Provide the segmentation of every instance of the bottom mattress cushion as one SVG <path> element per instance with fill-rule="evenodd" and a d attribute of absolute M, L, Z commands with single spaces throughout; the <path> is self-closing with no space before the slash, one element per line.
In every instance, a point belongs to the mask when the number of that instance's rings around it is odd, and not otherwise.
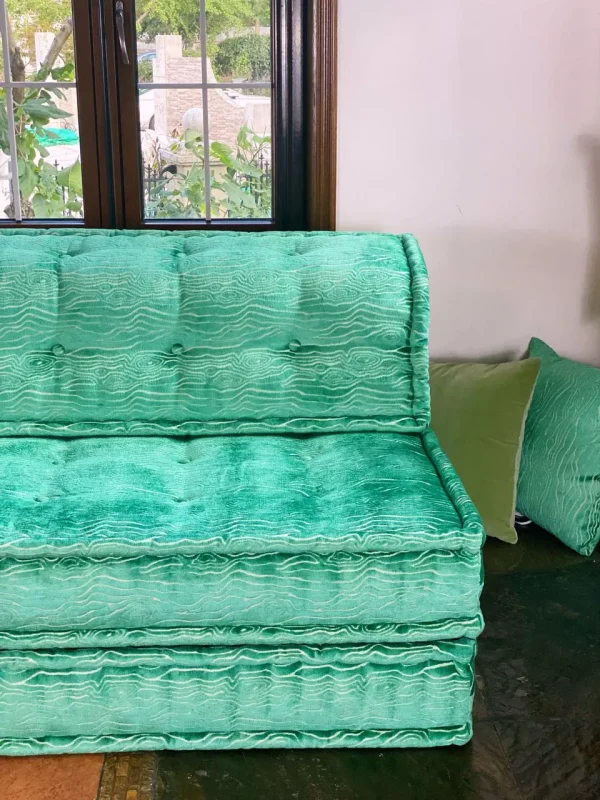
<path fill-rule="evenodd" d="M 0 653 L 0 754 L 19 755 L 36 753 L 176 748 L 323 746 L 419 746 L 466 742 L 470 738 L 475 641 L 465 640 L 406 645 L 364 645 L 352 647 L 260 647 L 140 648 L 104 650 L 18 651 Z"/>
<path fill-rule="evenodd" d="M 21 648 L 307 642 L 415 641 L 478 635 L 480 630 L 481 546 L 484 535 L 479 517 L 433 435 L 362 434 L 335 435 L 210 437 L 192 438 L 0 439 L 0 648 Z"/>

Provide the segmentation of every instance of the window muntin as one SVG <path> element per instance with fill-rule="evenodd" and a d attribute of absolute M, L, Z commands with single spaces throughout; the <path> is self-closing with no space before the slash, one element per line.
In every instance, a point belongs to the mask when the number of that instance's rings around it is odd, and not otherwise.
<path fill-rule="evenodd" d="M 271 9 L 269 0 L 236 0 L 229 4 L 207 4 L 206 0 L 192 0 L 190 7 L 197 5 L 197 12 L 186 15 L 150 14 L 151 3 L 138 2 L 136 13 L 136 55 L 138 83 L 140 135 L 143 169 L 143 214 L 145 220 L 271 220 L 273 215 L 272 164 L 272 122 Z"/>
<path fill-rule="evenodd" d="M 77 101 L 72 9 L 70 0 L 29 3 L 25 0 L 0 0 L 0 37 L 2 41 L 2 67 L 0 85 L 0 218 L 9 221 L 61 219 L 81 219 L 83 215 L 83 194 Z"/>

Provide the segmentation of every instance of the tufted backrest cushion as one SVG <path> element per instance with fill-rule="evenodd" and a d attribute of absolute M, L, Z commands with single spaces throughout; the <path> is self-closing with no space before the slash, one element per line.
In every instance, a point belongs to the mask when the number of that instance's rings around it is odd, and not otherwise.
<path fill-rule="evenodd" d="M 427 273 L 414 237 L 355 233 L 238 233 L 8 230 L 0 233 L 0 435 L 190 434 L 385 430 L 403 432 L 423 430 L 429 423 Z"/>

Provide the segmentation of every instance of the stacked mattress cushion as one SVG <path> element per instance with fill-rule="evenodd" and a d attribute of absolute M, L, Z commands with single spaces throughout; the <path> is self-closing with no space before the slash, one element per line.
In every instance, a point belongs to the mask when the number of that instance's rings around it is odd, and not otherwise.
<path fill-rule="evenodd" d="M 237 234 L 37 231 L 0 233 L 0 620 L 0 755 L 170 748 L 409 746 L 465 743 L 470 737 L 475 645 L 482 624 L 479 607 L 483 531 L 479 517 L 429 427 L 427 280 L 422 257 L 413 238 L 366 234 Z"/>

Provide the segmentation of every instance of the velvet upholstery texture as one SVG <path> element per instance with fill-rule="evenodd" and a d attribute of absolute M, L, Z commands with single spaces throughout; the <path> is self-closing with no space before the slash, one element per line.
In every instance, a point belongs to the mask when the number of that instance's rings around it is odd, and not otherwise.
<path fill-rule="evenodd" d="M 326 432 L 373 430 L 422 432 L 429 423 L 427 336 L 429 313 L 426 269 L 417 242 L 409 235 L 264 233 L 245 234 L 85 231 L 1 231 L 0 237 L 0 435 L 143 435 L 223 433 Z"/>
<path fill-rule="evenodd" d="M 38 647 L 41 633 L 56 647 L 68 631 L 112 645 L 119 630 L 137 630 L 136 644 L 143 644 L 145 630 L 162 629 L 164 640 L 173 629 L 214 628 L 210 642 L 231 641 L 235 629 L 242 644 L 248 626 L 258 629 L 254 641 L 270 641 L 270 627 L 301 633 L 303 627 L 322 628 L 321 641 L 328 641 L 326 630 L 334 630 L 333 641 L 339 641 L 345 627 L 404 624 L 406 640 L 423 638 L 425 628 L 453 624 L 461 636 L 476 636 L 480 629 L 479 607 L 482 533 L 479 520 L 431 431 L 424 436 L 389 434 L 312 435 L 305 437 L 217 436 L 186 440 L 167 438 L 0 439 L 0 555 L 0 630 L 16 636 L 20 646 Z"/>
<path fill-rule="evenodd" d="M 518 507 L 521 512 L 555 535 L 565 544 L 583 555 L 591 555 L 600 540 L 600 369 L 562 357 L 540 339 L 532 338 L 529 348 L 530 356 L 541 358 L 541 369 L 526 427 L 518 489 Z"/>
<path fill-rule="evenodd" d="M 519 468 L 526 420 L 540 366 L 539 358 L 496 364 L 466 363 L 433 363 L 430 368 L 432 413 L 432 426 L 482 517 L 487 534 L 511 543 L 517 543 L 517 534 L 514 523 L 515 517 Z"/>
<path fill-rule="evenodd" d="M 353 434 L 300 437 L 275 436 L 201 437 L 191 440 L 167 438 L 97 438 L 64 440 L 32 437 L 0 439 L 0 462 L 2 513 L 0 520 L 0 555 L 21 558 L 29 556 L 112 556 L 158 554 L 310 552 L 421 552 L 433 549 L 479 551 L 482 539 L 479 519 L 432 431 L 423 436 Z"/>
<path fill-rule="evenodd" d="M 123 749 L 136 749 L 148 737 L 171 739 L 204 738 L 203 747 L 217 747 L 228 735 L 232 746 L 243 746 L 246 738 L 255 745 L 271 738 L 271 746 L 282 746 L 291 731 L 300 738 L 305 732 L 333 747 L 345 743 L 344 738 L 364 732 L 369 747 L 383 742 L 393 731 L 397 741 L 404 735 L 427 745 L 465 741 L 470 733 L 469 718 L 474 684 L 473 663 L 475 643 L 469 640 L 415 645 L 364 645 L 349 647 L 288 647 L 182 648 L 0 653 L 0 755 L 80 750 L 79 741 L 84 736 L 84 750 L 103 749 L 104 737 L 114 737 Z M 272 734 L 283 733 L 281 742 Z M 15 739 L 15 730 L 24 738 Z"/>
<path fill-rule="evenodd" d="M 265 233 L 261 234 L 65 231 L 0 231 L 0 515 L 0 755 L 172 748 L 317 747 L 388 747 L 463 744 L 470 739 L 476 639 L 481 630 L 482 544 L 485 536 L 480 517 L 429 426 L 427 277 L 419 246 L 410 235 Z"/>

